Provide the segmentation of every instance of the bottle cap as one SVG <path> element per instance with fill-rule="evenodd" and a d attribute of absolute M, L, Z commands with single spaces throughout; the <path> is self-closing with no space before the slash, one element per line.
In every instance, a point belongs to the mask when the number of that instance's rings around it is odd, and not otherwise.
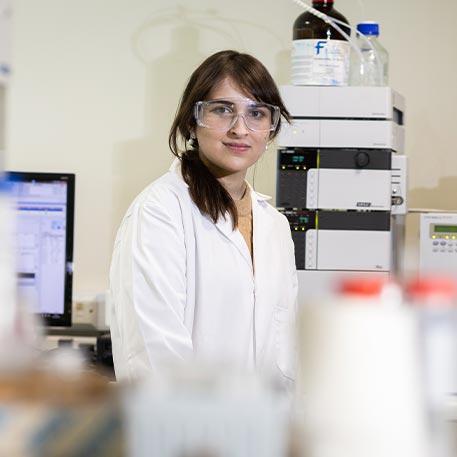
<path fill-rule="evenodd" d="M 312 3 L 315 4 L 333 4 L 334 2 L 334 0 L 313 0 Z"/>
<path fill-rule="evenodd" d="M 436 276 L 434 277 L 423 277 L 412 280 L 406 285 L 406 292 L 411 299 L 418 302 L 422 302 L 429 307 L 449 306 L 451 301 L 454 307 L 457 297 L 457 283 L 453 278 Z"/>
<path fill-rule="evenodd" d="M 340 283 L 339 292 L 345 295 L 372 296 L 380 296 L 384 288 L 389 282 L 384 278 L 378 277 L 358 277 L 356 278 L 347 278 Z"/>
<path fill-rule="evenodd" d="M 377 22 L 369 21 L 365 21 L 358 24 L 357 25 L 357 30 L 364 35 L 371 36 L 379 36 L 379 25 Z"/>

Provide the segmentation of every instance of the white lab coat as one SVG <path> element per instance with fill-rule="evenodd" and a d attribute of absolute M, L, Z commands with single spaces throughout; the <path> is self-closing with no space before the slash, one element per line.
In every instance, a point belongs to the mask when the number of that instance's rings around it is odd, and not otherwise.
<path fill-rule="evenodd" d="M 111 333 L 116 379 L 132 379 L 159 372 L 163 364 L 197 359 L 206 363 L 223 363 L 236 369 L 257 369 L 278 375 L 286 384 L 294 378 L 294 340 L 292 334 L 295 320 L 297 284 L 293 244 L 287 219 L 267 202 L 268 197 L 252 191 L 254 270 L 248 248 L 239 230 L 233 231 L 231 218 L 220 218 L 217 224 L 201 213 L 193 202 L 180 172 L 180 163 L 176 160 L 168 172 L 150 185 L 136 198 L 128 210 L 119 229 L 115 243 L 110 274 L 112 306 Z"/>

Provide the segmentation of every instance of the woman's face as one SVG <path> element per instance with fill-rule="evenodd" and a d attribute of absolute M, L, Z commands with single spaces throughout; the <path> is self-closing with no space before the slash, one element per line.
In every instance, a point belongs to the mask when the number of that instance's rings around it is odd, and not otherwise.
<path fill-rule="evenodd" d="M 269 131 L 253 131 L 247 128 L 245 121 L 240 115 L 234 125 L 227 130 L 219 130 L 203 127 L 197 125 L 196 134 L 199 146 L 199 153 L 202 160 L 217 177 L 238 174 L 244 178 L 248 168 L 258 160 L 266 148 L 270 133 Z M 247 97 L 235 83 L 229 78 L 225 78 L 212 89 L 206 100 L 224 100 L 228 99 L 233 102 L 237 113 L 243 114 L 246 106 L 246 99 L 251 97 Z"/>

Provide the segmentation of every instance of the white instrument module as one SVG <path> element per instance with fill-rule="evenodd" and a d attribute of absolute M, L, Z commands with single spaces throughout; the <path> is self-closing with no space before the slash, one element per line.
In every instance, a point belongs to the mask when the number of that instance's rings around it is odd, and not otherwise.
<path fill-rule="evenodd" d="M 457 213 L 426 213 L 421 215 L 420 226 L 420 272 L 440 273 L 457 274 Z"/>

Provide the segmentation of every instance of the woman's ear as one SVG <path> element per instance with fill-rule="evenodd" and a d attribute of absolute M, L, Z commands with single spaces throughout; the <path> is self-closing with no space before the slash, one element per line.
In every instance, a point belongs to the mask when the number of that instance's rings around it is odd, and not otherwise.
<path fill-rule="evenodd" d="M 193 129 L 190 133 L 190 136 L 189 143 L 192 149 L 194 150 L 198 148 L 198 142 L 196 134 L 194 130 Z"/>

